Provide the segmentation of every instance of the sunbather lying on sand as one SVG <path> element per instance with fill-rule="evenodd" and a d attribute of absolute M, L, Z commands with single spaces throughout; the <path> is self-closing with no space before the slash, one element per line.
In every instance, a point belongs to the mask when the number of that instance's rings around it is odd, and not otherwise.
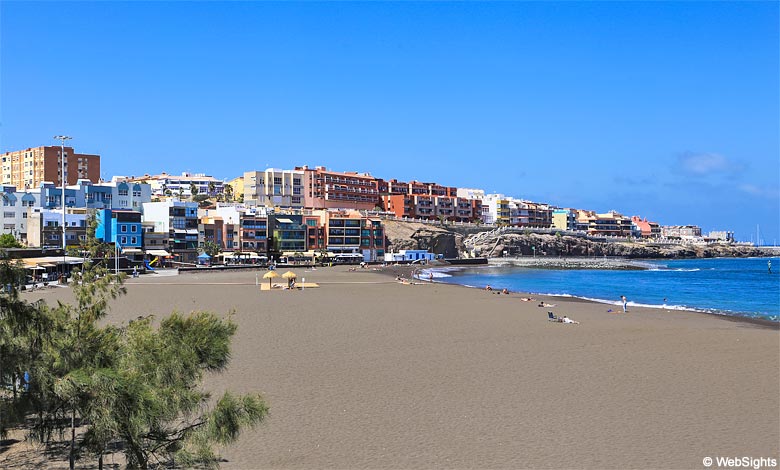
<path fill-rule="evenodd" d="M 561 320 L 561 322 L 565 323 L 574 324 L 580 324 L 580 322 L 572 320 L 566 316 L 564 316 Z"/>
<path fill-rule="evenodd" d="M 538 307 L 555 307 L 556 305 L 557 304 L 553 304 L 542 302 L 541 301 L 538 305 Z"/>
<path fill-rule="evenodd" d="M 531 301 L 535 301 L 535 299 L 533 298 L 527 297 L 523 297 L 519 299 L 522 301 L 527 302 Z"/>

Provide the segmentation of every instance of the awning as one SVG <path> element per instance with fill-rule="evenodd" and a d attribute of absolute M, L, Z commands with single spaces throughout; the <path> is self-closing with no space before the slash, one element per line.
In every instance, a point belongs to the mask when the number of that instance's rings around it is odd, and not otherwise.
<path fill-rule="evenodd" d="M 154 256 L 163 256 L 165 257 L 170 256 L 170 253 L 165 250 L 151 249 L 153 250 L 147 250 L 147 254 Z"/>
<path fill-rule="evenodd" d="M 189 234 L 193 234 L 197 235 L 198 234 L 198 230 L 196 229 L 189 229 L 185 231 L 187 232 L 185 233 Z"/>
<path fill-rule="evenodd" d="M 142 250 L 137 248 L 123 248 L 122 251 L 123 254 L 129 254 L 142 253 Z"/>
<path fill-rule="evenodd" d="M 176 229 L 175 228 L 174 233 L 178 234 L 182 234 L 186 233 L 186 230 L 182 229 Z"/>
<path fill-rule="evenodd" d="M 275 219 L 280 223 L 285 223 L 290 224 L 294 223 L 291 219 L 283 218 L 278 218 L 280 219 Z"/>

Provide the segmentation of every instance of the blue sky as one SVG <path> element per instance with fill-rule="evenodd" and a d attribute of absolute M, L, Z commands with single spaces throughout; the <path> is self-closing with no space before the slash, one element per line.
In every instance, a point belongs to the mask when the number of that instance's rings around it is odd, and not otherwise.
<path fill-rule="evenodd" d="M 0 6 L 0 151 L 54 144 L 53 134 L 70 134 L 77 151 L 102 154 L 103 176 L 192 171 L 229 179 L 249 170 L 321 164 L 336 171 L 363 171 L 382 178 L 413 179 L 474 188 L 562 206 L 646 216 L 663 224 L 697 224 L 708 230 L 733 229 L 741 240 L 755 238 L 757 224 L 766 243 L 780 242 L 780 45 L 778 2 L 579 2 L 275 3 L 231 2 L 216 3 L 4 2 Z"/>

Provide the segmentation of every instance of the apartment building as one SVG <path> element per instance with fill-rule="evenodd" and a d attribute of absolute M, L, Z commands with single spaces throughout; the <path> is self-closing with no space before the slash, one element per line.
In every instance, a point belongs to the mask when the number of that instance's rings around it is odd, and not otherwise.
<path fill-rule="evenodd" d="M 678 225 L 674 226 L 661 226 L 661 235 L 665 238 L 676 238 L 680 239 L 691 238 L 697 238 L 701 237 L 702 231 L 700 227 L 693 225 Z"/>
<path fill-rule="evenodd" d="M 416 181 L 406 182 L 401 182 L 395 179 L 390 180 L 376 179 L 376 187 L 380 195 L 402 194 L 419 195 L 448 196 L 453 197 L 458 196 L 457 192 L 457 188 L 443 186 L 436 183 L 428 183 Z"/>
<path fill-rule="evenodd" d="M 95 237 L 103 242 L 117 244 L 125 252 L 140 252 L 143 245 L 142 215 L 139 211 L 127 210 L 102 209 L 96 212 L 97 226 L 95 232 Z"/>
<path fill-rule="evenodd" d="M 312 169 L 304 166 L 294 168 L 304 172 L 304 207 L 319 209 L 328 208 L 341 209 L 372 210 L 380 204 L 379 192 L 376 178 L 368 174 L 352 172 L 336 172 L 328 170 L 324 167 L 319 166 Z"/>
<path fill-rule="evenodd" d="M 154 239 L 160 239 L 163 235 L 167 235 L 167 241 L 166 248 L 160 248 L 169 252 L 176 262 L 195 263 L 198 253 L 198 206 L 195 202 L 169 201 L 144 203 L 142 206 L 144 215 L 144 228 L 148 230 L 151 226 L 151 231 L 147 232 Z"/>
<path fill-rule="evenodd" d="M 556 229 L 568 231 L 573 231 L 577 229 L 577 211 L 573 209 L 568 208 L 566 209 L 554 209 L 552 212 L 552 227 Z"/>
<path fill-rule="evenodd" d="M 38 187 L 44 181 L 54 182 L 58 185 L 62 186 L 61 169 L 61 159 L 62 148 L 58 146 L 43 146 L 21 150 L 2 153 L 2 171 L 0 175 L 0 184 L 16 186 L 21 189 L 30 189 Z M 64 147 L 65 184 L 74 184 L 80 179 L 87 179 L 95 183 L 100 181 L 100 155 L 80 154 L 76 153 L 72 147 Z"/>
<path fill-rule="evenodd" d="M 516 204 L 514 204 L 513 199 L 501 194 L 486 194 L 482 200 L 483 216 L 483 221 L 488 224 L 511 225 L 520 225 L 523 215 L 519 212 Z"/>
<path fill-rule="evenodd" d="M 272 214 L 268 216 L 267 223 L 268 231 L 269 235 L 268 246 L 269 259 L 278 259 L 285 253 L 303 253 L 307 251 L 307 227 L 304 223 L 303 219 L 303 215 L 291 214 Z"/>
<path fill-rule="evenodd" d="M 199 219 L 198 230 L 199 234 L 198 241 L 199 248 L 203 248 L 206 243 L 212 243 L 222 250 L 226 249 L 225 240 L 225 223 L 221 216 L 204 216 Z"/>
<path fill-rule="evenodd" d="M 528 225 L 535 228 L 548 228 L 552 226 L 552 209 L 548 204 L 524 201 L 522 201 L 528 212 Z"/>
<path fill-rule="evenodd" d="M 45 209 L 38 207 L 29 208 L 27 220 L 27 244 L 31 247 L 62 247 L 62 211 Z M 87 213 L 86 209 L 68 209 L 65 215 L 66 247 L 74 247 L 81 246 L 86 240 L 86 225 Z"/>
<path fill-rule="evenodd" d="M 362 216 L 358 211 L 328 211 L 325 230 L 327 234 L 327 251 L 337 254 L 362 254 L 364 260 L 375 261 L 383 258 L 386 248 L 386 240 L 383 226 L 380 219 Z"/>
<path fill-rule="evenodd" d="M 245 172 L 243 178 L 243 185 L 244 203 L 251 205 L 269 207 L 304 208 L 304 170 L 296 170 L 268 169 L 264 171 L 255 171 Z"/>
<path fill-rule="evenodd" d="M 398 217 L 433 220 L 464 221 L 471 221 L 481 213 L 481 202 L 471 201 L 457 197 L 445 196 L 401 194 L 381 195 L 384 210 L 393 213 Z"/>
<path fill-rule="evenodd" d="M 29 209 L 36 207 L 40 207 L 40 194 L 26 191 L 18 191 L 15 186 L 9 185 L 0 185 L 0 195 L 2 198 L 3 209 L 2 234 L 12 234 L 21 244 L 28 244 L 27 235 Z"/>
<path fill-rule="evenodd" d="M 126 181 L 132 183 L 150 183 L 152 195 L 159 197 L 162 196 L 170 196 L 193 197 L 193 186 L 197 193 L 212 196 L 223 194 L 225 183 L 211 176 L 208 176 L 202 173 L 195 173 L 184 172 L 180 175 L 171 175 L 163 172 L 159 175 L 145 175 L 137 177 L 119 177 L 115 179 Z"/>
<path fill-rule="evenodd" d="M 151 201 L 151 188 L 149 184 L 117 182 L 95 184 L 88 180 L 81 179 L 74 185 L 65 187 L 65 207 L 71 207 L 97 209 L 114 209 L 142 211 L 143 204 Z M 30 193 L 40 193 L 41 207 L 51 209 L 62 208 L 62 188 L 48 182 L 43 182 L 37 190 L 31 190 Z"/>
<path fill-rule="evenodd" d="M 657 238 L 661 236 L 661 229 L 658 223 L 649 221 L 645 218 L 643 219 L 638 216 L 632 216 L 631 219 L 633 227 L 633 231 L 635 236 L 643 238 Z"/>
<path fill-rule="evenodd" d="M 584 231 L 593 236 L 613 236 L 626 237 L 632 235 L 632 220 L 614 211 L 602 214 L 595 213 L 594 211 L 578 210 L 577 223 L 577 230 Z"/>

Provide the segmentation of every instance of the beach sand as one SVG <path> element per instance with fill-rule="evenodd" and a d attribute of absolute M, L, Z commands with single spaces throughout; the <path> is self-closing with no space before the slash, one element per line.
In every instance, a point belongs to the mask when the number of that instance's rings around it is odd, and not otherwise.
<path fill-rule="evenodd" d="M 703 457 L 780 457 L 780 334 L 777 329 L 698 313 L 634 308 L 627 314 L 605 312 L 611 306 L 569 299 L 536 297 L 558 305 L 554 308 L 538 308 L 536 302 L 520 302 L 521 294 L 499 295 L 486 291 L 436 283 L 401 285 L 391 274 L 337 267 L 295 272 L 319 289 L 261 291 L 255 284 L 255 272 L 185 274 L 168 277 L 149 275 L 127 281 L 127 295 L 113 304 L 107 321 L 122 323 L 142 315 L 207 310 L 226 315 L 230 310 L 239 327 L 233 343 L 232 360 L 224 374 L 208 376 L 204 386 L 211 391 L 261 392 L 270 405 L 270 415 L 263 425 L 243 433 L 238 443 L 223 450 L 222 469 L 285 468 L 703 468 Z M 27 298 L 70 299 L 68 288 L 26 294 Z M 547 310 L 581 321 L 580 326 L 547 322 Z"/>

